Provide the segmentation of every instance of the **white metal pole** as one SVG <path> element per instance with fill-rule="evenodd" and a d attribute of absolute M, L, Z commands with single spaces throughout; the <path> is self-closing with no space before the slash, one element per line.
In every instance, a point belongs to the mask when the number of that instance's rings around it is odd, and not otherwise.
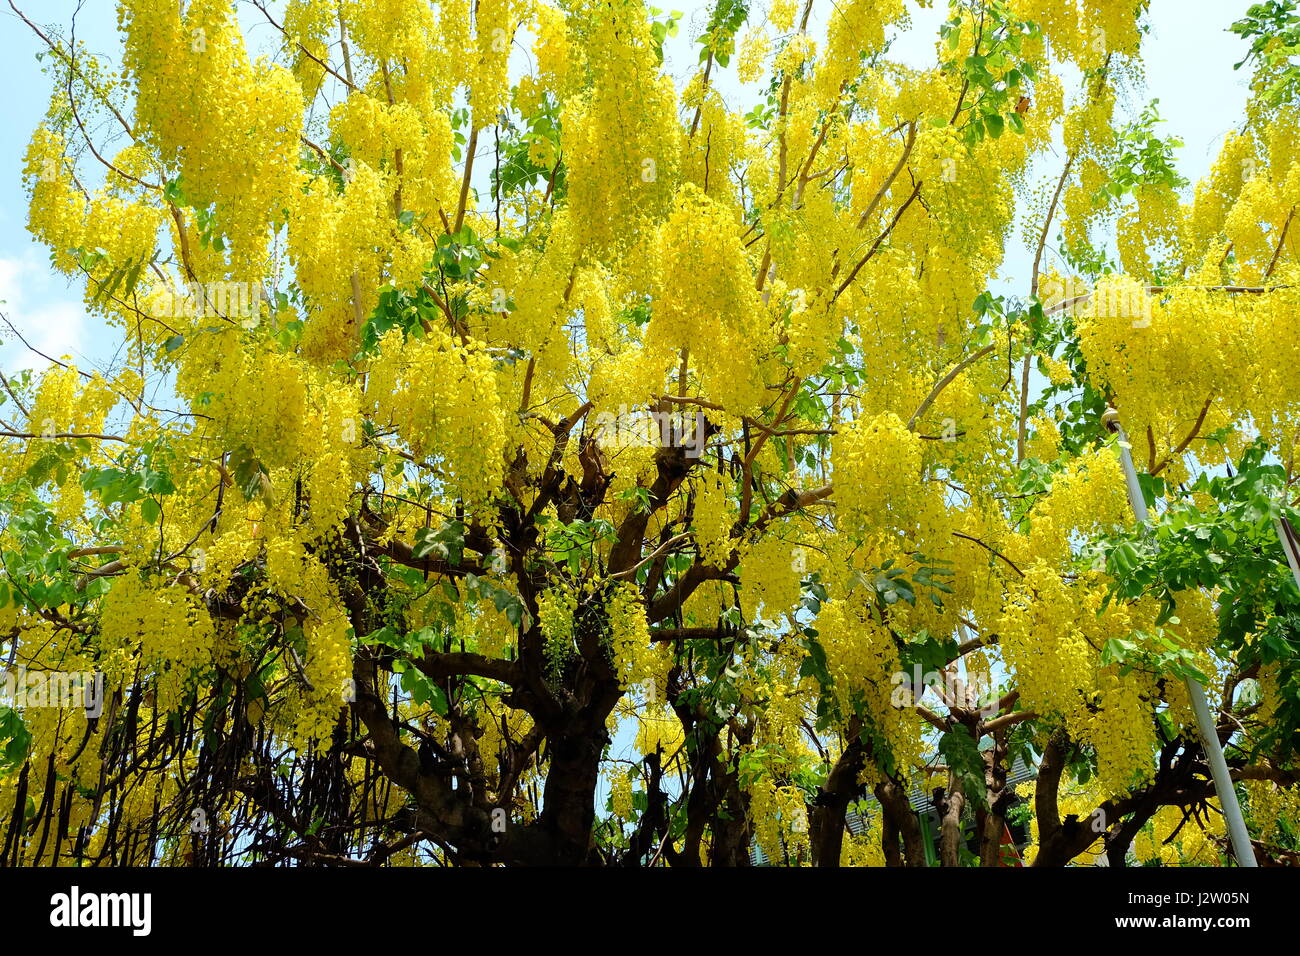
<path fill-rule="evenodd" d="M 1209 710 L 1204 688 L 1195 678 L 1187 677 L 1186 685 L 1202 742 L 1212 772 L 1215 788 L 1229 832 L 1232 849 L 1240 867 L 1256 867 L 1257 863 L 1234 787 L 1219 740 L 1215 722 Z M 1117 434 L 1121 458 L 1130 502 L 1136 517 L 1144 525 L 1149 525 L 1150 519 L 1131 453 L 1131 447 L 1114 408 L 1107 408 L 1103 418 L 1104 424 Z M 1296 577 L 1300 582 L 1300 571 Z"/>
<path fill-rule="evenodd" d="M 1285 518 L 1279 516 L 1274 518 L 1275 527 L 1291 570 L 1298 586 L 1300 586 L 1300 543 L 1297 539 L 1295 532 Z"/>

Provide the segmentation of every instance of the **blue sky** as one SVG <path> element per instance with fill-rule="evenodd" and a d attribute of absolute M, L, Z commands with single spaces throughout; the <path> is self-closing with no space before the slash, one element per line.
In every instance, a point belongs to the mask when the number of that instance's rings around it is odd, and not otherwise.
<path fill-rule="evenodd" d="M 51 85 L 34 56 L 46 46 L 13 13 L 6 4 L 0 6 L 0 89 L 6 91 L 5 119 L 0 128 L 0 290 L 1 310 L 37 348 L 55 356 L 83 351 L 102 352 L 109 346 L 104 335 L 93 336 L 92 324 L 84 314 L 79 291 L 70 287 L 68 281 L 49 267 L 49 252 L 26 232 L 27 200 L 21 182 L 23 156 L 33 128 L 45 117 Z M 88 0 L 78 19 L 78 36 L 86 39 L 92 51 L 115 54 L 119 46 L 114 35 L 115 5 L 111 0 Z M 35 23 L 68 23 L 77 4 L 60 0 L 14 0 Z M 23 367 L 43 367 L 46 363 L 31 355 L 5 331 L 0 349 L 0 364 L 7 372 Z M 92 338 L 97 342 L 93 347 L 83 344 Z"/>

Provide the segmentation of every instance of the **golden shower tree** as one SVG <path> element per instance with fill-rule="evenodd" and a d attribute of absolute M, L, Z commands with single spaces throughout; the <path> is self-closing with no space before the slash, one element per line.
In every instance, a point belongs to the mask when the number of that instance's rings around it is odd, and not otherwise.
<path fill-rule="evenodd" d="M 9 5 L 44 42 L 52 103 L 25 156 L 31 227 L 119 347 L 102 369 L 50 355 L 43 371 L 5 376 L 0 421 L 0 637 L 9 697 L 0 710 L 0 860 L 30 864 L 747 864 L 754 844 L 776 863 L 925 865 L 932 848 L 907 794 L 930 792 L 941 821 L 932 862 L 999 864 L 1009 823 L 1028 823 L 1033 861 L 1221 861 L 1227 844 L 1181 678 L 1205 680 L 1262 856 L 1294 860 L 1299 595 L 1273 529 L 1293 497 L 1300 335 L 1293 217 L 1300 198 L 1300 99 L 1284 54 L 1291 4 L 1260 5 L 1235 29 L 1253 42 L 1251 106 L 1207 179 L 1186 193 L 1153 109 L 1127 116 L 1115 102 L 1140 79 L 1143 1 L 952 0 L 927 69 L 902 66 L 888 50 L 913 8 L 902 0 L 775 0 L 769 9 L 721 0 L 695 24 L 699 65 L 680 86 L 662 65 L 681 18 L 629 0 L 288 0 L 119 0 L 120 63 L 94 57 L 65 25 Z M 1135 529 L 1105 407 L 1122 419 L 1158 520 Z M 1021 226 L 1033 266 L 1009 286 L 996 275 Z M 1007 783 L 1021 764 L 1037 771 L 1032 795 Z"/>

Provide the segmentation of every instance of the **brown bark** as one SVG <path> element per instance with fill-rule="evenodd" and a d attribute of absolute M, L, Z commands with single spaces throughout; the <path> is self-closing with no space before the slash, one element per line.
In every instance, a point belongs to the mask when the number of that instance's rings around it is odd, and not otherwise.
<path fill-rule="evenodd" d="M 554 837 L 557 856 L 550 862 L 556 865 L 579 865 L 587 862 L 592 846 L 592 833 L 595 817 L 594 797 L 597 784 L 601 755 L 606 736 L 602 726 L 598 734 L 591 733 L 589 728 L 580 728 L 574 731 L 547 737 L 550 760 L 544 791 L 544 804 L 540 822 Z"/>
<path fill-rule="evenodd" d="M 996 867 L 1001 865 L 1002 842 L 1006 827 L 1005 810 L 1012 795 L 1006 790 L 1007 769 L 1006 762 L 1007 749 L 1005 731 L 998 731 L 993 734 L 994 745 L 986 754 L 986 778 L 987 808 L 981 809 L 977 816 L 977 831 L 980 836 L 980 865 L 984 867 Z"/>
<path fill-rule="evenodd" d="M 902 867 L 903 863 L 899 840 L 901 835 L 890 814 L 882 813 L 882 849 L 887 867 Z"/>
<path fill-rule="evenodd" d="M 941 803 L 940 846 L 940 861 L 942 866 L 949 867 L 961 866 L 960 851 L 963 836 L 961 822 L 962 814 L 966 801 L 962 783 L 956 774 L 950 774 L 950 789 Z"/>
<path fill-rule="evenodd" d="M 810 837 L 813 865 L 820 867 L 839 867 L 848 805 L 863 791 L 859 780 L 868 755 L 859 735 L 860 723 L 855 717 L 849 724 L 850 739 L 831 771 L 810 817 Z"/>
<path fill-rule="evenodd" d="M 926 863 L 923 839 L 919 821 L 908 800 L 905 786 L 896 778 L 891 778 L 875 786 L 874 792 L 885 816 L 886 822 L 895 829 L 901 838 L 903 846 L 902 864 L 911 867 L 924 867 Z"/>

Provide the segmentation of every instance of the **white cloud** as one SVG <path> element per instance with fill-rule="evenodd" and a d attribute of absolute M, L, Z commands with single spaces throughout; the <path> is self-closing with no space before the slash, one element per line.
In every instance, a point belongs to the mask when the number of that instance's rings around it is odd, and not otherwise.
<path fill-rule="evenodd" d="M 78 355 L 89 331 L 82 302 L 65 297 L 67 291 L 58 289 L 48 267 L 30 254 L 21 258 L 0 257 L 0 311 L 35 350 L 55 358 Z M 50 363 L 26 347 L 4 324 L 0 322 L 0 365 L 7 370 L 42 369 Z"/>

